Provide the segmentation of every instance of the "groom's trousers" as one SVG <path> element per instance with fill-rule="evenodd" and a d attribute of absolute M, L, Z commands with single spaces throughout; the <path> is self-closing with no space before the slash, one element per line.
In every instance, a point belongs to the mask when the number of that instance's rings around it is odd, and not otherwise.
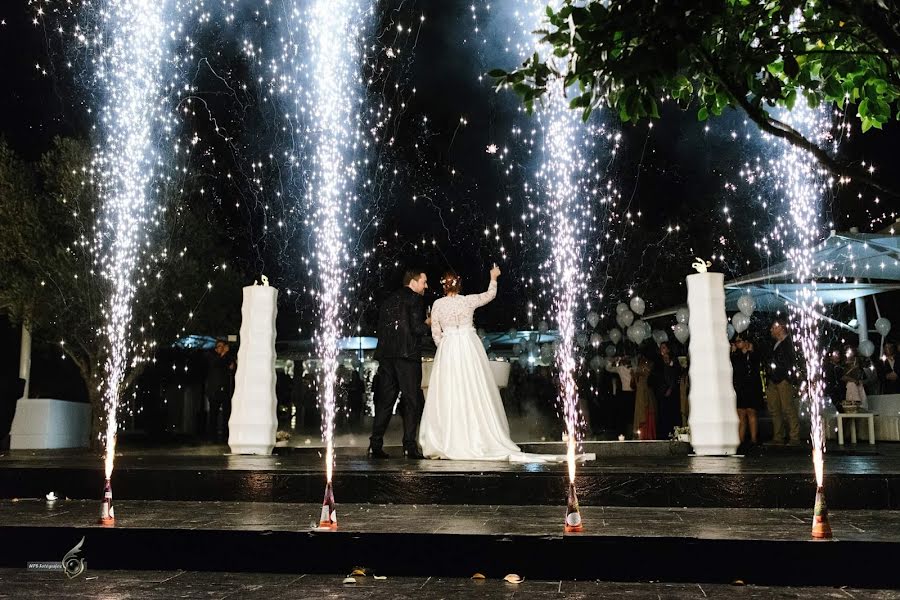
<path fill-rule="evenodd" d="M 378 376 L 379 382 L 375 404 L 375 410 L 372 435 L 370 439 L 372 448 L 379 449 L 383 447 L 383 437 L 388 427 L 398 393 L 400 394 L 400 404 L 404 428 L 403 443 L 404 449 L 417 449 L 417 431 L 424 407 L 424 396 L 421 388 L 422 372 L 422 364 L 420 359 L 384 358 L 379 360 Z"/>

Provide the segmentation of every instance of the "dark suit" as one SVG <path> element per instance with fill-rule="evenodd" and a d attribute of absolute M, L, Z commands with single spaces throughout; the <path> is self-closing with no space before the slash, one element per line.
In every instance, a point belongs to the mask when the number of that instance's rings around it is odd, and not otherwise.
<path fill-rule="evenodd" d="M 378 322 L 378 344 L 374 354 L 379 363 L 378 373 L 379 389 L 376 397 L 373 430 L 370 440 L 372 449 L 382 449 L 384 436 L 391 418 L 393 407 L 399 393 L 401 397 L 402 416 L 404 425 L 403 447 L 409 451 L 417 451 L 417 432 L 424 404 L 424 396 L 421 389 L 422 369 L 422 339 L 430 331 L 425 322 L 425 310 L 423 298 L 408 288 L 404 287 L 390 295 L 380 307 Z"/>
<path fill-rule="evenodd" d="M 900 393 L 900 359 L 895 355 L 893 358 L 894 362 L 892 367 L 889 361 L 885 358 L 879 361 L 879 373 L 882 384 L 881 392 L 884 394 L 896 394 Z M 887 375 L 893 372 L 899 378 L 892 380 L 886 379 Z"/>
<path fill-rule="evenodd" d="M 773 422 L 773 441 L 780 443 L 784 442 L 785 432 L 784 421 L 788 423 L 788 435 L 791 443 L 799 443 L 800 429 L 799 412 L 794 403 L 795 391 L 791 381 L 795 376 L 795 360 L 792 342 L 788 337 L 773 347 L 766 368 L 767 384 L 766 395 L 767 407 Z"/>

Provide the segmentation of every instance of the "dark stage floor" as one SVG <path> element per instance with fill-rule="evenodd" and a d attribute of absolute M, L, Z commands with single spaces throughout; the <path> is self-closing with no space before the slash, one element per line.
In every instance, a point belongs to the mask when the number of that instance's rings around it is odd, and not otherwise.
<path fill-rule="evenodd" d="M 747 457 L 633 456 L 603 456 L 579 466 L 577 483 L 582 504 L 607 506 L 804 508 L 810 504 L 814 489 L 810 456 L 804 448 L 760 448 Z M 124 500 L 209 500 L 305 503 L 321 501 L 323 486 L 323 459 L 314 451 L 271 456 L 224 456 L 224 445 L 174 448 L 122 448 L 112 480 L 117 498 Z M 372 460 L 339 452 L 334 475 L 339 500 L 353 503 L 557 505 L 565 492 L 567 477 L 565 464 L 513 464 L 502 462 Z M 83 451 L 13 451 L 0 456 L 0 498 L 41 498 L 51 490 L 61 497 L 95 499 L 102 484 L 102 462 L 99 457 Z M 854 451 L 832 451 L 826 455 L 826 482 L 832 507 L 847 509 L 900 509 L 900 445 L 883 444 Z"/>
<path fill-rule="evenodd" d="M 672 581 L 726 583 L 739 579 L 752 583 L 787 585 L 855 585 L 865 587 L 900 586 L 900 576 L 891 565 L 900 548 L 900 511 L 833 511 L 831 519 L 836 537 L 825 541 L 810 540 L 811 510 L 729 509 L 670 509 L 583 507 L 584 533 L 562 534 L 563 507 L 524 506 L 338 505 L 339 531 L 314 531 L 321 505 L 274 503 L 176 502 L 129 501 L 116 503 L 117 524 L 110 528 L 97 525 L 99 501 L 23 501 L 0 502 L 0 567 L 21 567 L 27 561 L 58 560 L 83 537 L 81 556 L 97 569 L 193 570 L 336 574 L 364 566 L 386 576 L 424 576 L 465 577 L 477 571 L 496 579 L 510 572 L 537 579 L 594 579 L 626 581 Z"/>
<path fill-rule="evenodd" d="M 407 599 L 425 600 L 478 598 L 483 599 L 531 599 L 535 600 L 597 598 L 647 600 L 680 599 L 795 599 L 892 600 L 897 598 L 897 591 L 852 588 L 743 586 L 702 583 L 627 583 L 584 581 L 525 581 L 517 586 L 498 579 L 477 581 L 466 578 L 405 577 L 376 580 L 372 577 L 358 577 L 355 584 L 342 584 L 343 576 L 254 574 L 246 573 L 208 573 L 188 571 L 88 571 L 76 580 L 66 580 L 61 574 L 35 573 L 15 569 L 0 569 L 0 598 L 33 599 L 43 600 L 50 598 L 125 600 L 139 599 L 154 600 L 186 599 L 223 600 L 320 599 L 325 598 L 378 600 Z"/>

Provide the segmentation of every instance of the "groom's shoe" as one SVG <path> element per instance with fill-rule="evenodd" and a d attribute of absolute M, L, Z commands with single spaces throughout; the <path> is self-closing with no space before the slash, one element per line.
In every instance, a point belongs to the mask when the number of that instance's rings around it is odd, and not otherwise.
<path fill-rule="evenodd" d="M 380 447 L 376 448 L 370 445 L 367 451 L 367 457 L 374 459 L 386 459 L 390 456 Z"/>
<path fill-rule="evenodd" d="M 412 447 L 404 449 L 404 456 L 408 459 L 413 459 L 420 460 L 426 457 L 416 448 Z"/>

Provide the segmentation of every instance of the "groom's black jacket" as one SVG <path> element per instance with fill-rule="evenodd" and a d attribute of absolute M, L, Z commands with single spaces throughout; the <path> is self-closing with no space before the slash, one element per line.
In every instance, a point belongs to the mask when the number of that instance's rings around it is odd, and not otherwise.
<path fill-rule="evenodd" d="M 422 355 L 422 338 L 430 331 L 425 322 L 425 310 L 423 298 L 407 287 L 403 287 L 389 296 L 382 304 L 379 311 L 378 326 L 378 342 L 375 352 L 375 359 L 394 359 L 398 358 L 420 360 Z"/>

